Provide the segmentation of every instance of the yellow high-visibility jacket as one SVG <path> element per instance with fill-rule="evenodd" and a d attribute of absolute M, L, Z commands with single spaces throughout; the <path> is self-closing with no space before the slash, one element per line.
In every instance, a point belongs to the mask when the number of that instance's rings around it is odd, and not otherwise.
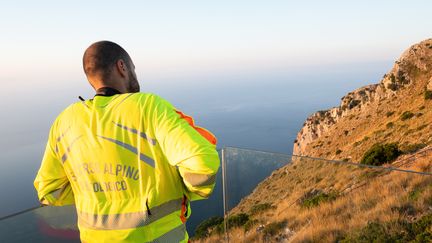
<path fill-rule="evenodd" d="M 185 228 L 185 221 L 190 215 L 189 201 L 207 198 L 214 188 L 216 176 L 220 163 L 216 147 L 216 139 L 208 130 L 195 126 L 191 118 L 178 111 L 167 101 L 153 94 L 141 93 L 128 93 L 109 96 L 97 96 L 89 100 L 72 104 L 59 115 L 51 127 L 48 141 L 43 159 L 34 183 L 40 201 L 44 204 L 58 206 L 76 204 L 81 241 L 89 242 L 188 242 L 188 235 Z"/>

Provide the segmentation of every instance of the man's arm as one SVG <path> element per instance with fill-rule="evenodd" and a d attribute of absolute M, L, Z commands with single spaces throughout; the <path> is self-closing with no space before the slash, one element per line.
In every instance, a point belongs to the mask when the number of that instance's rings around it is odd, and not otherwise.
<path fill-rule="evenodd" d="M 168 102 L 155 95 L 153 102 L 153 118 L 156 138 L 170 164 L 177 167 L 182 178 L 185 186 L 188 191 L 188 198 L 191 200 L 198 200 L 208 198 L 214 188 L 216 180 L 216 174 L 220 166 L 220 162 L 216 147 L 212 142 L 216 143 L 216 138 L 209 132 L 204 129 L 194 126 L 193 122 L 188 121 L 190 118 L 179 112 Z M 206 132 L 205 136 L 202 131 Z"/>
<path fill-rule="evenodd" d="M 42 205 L 47 205 L 60 206 L 74 204 L 74 195 L 69 181 L 64 170 L 63 165 L 59 159 L 59 157 L 54 149 L 56 143 L 54 130 L 56 122 L 55 122 L 50 130 L 49 136 L 45 151 L 41 165 L 34 182 L 35 189 L 37 190 L 38 198 Z"/>

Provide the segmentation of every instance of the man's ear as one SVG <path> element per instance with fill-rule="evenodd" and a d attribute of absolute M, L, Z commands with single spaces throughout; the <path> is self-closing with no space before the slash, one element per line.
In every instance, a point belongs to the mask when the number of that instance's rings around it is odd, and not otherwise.
<path fill-rule="evenodd" d="M 128 73 L 127 67 L 125 61 L 123 59 L 119 59 L 116 63 L 116 67 L 120 75 L 125 78 L 127 77 Z"/>

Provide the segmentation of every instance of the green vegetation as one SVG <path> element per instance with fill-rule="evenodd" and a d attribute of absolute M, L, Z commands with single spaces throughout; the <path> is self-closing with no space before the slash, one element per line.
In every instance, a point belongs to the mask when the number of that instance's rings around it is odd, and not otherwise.
<path fill-rule="evenodd" d="M 401 153 L 397 144 L 395 143 L 390 143 L 388 144 L 376 144 L 374 145 L 366 152 L 361 160 L 361 164 L 374 165 L 381 165 L 392 161 L 396 159 Z"/>
<path fill-rule="evenodd" d="M 264 230 L 263 231 L 264 237 L 269 237 L 274 236 L 280 232 L 280 231 L 286 227 L 287 223 L 287 221 L 285 220 L 284 220 L 277 222 L 273 222 L 265 226 Z"/>
<path fill-rule="evenodd" d="M 397 90 L 397 86 L 396 83 L 392 82 L 393 83 L 389 83 L 387 86 L 387 88 L 393 91 L 396 91 Z"/>
<path fill-rule="evenodd" d="M 319 193 L 307 193 L 304 197 L 300 204 L 302 208 L 310 208 L 315 207 L 322 203 L 327 202 L 329 202 L 334 200 L 337 198 L 338 194 L 334 192 L 327 193 L 321 192 L 317 192 Z"/>
<path fill-rule="evenodd" d="M 210 229 L 215 227 L 221 224 L 223 224 L 223 218 L 221 217 L 212 217 L 206 220 L 205 220 L 198 225 L 195 230 L 195 233 L 194 237 L 199 238 L 203 238 L 208 237 L 210 233 Z"/>
<path fill-rule="evenodd" d="M 256 225 L 259 221 L 255 219 L 254 219 L 247 221 L 244 225 L 244 230 L 246 231 L 250 231 L 248 230 L 252 229 L 252 227 Z"/>
<path fill-rule="evenodd" d="M 348 109 L 352 109 L 360 104 L 362 102 L 359 100 L 351 100 L 349 104 L 348 105 Z"/>
<path fill-rule="evenodd" d="M 390 76 L 390 78 L 391 82 L 395 83 L 396 81 L 395 75 L 392 73 Z"/>
<path fill-rule="evenodd" d="M 414 117 L 414 113 L 413 113 L 409 111 L 406 111 L 402 113 L 400 117 L 401 120 L 404 121 L 409 119 L 413 117 Z"/>
<path fill-rule="evenodd" d="M 432 99 L 432 91 L 428 90 L 425 90 L 424 94 L 424 98 L 427 100 Z"/>
<path fill-rule="evenodd" d="M 396 77 L 393 73 L 391 74 L 390 75 L 390 80 L 391 82 L 387 84 L 387 88 L 391 90 L 396 91 L 398 87 L 396 83 L 398 82 L 396 81 L 398 81 Z"/>
<path fill-rule="evenodd" d="M 375 222 L 371 222 L 366 226 L 360 230 L 356 232 L 352 232 L 342 240 L 340 242 L 344 243 L 351 242 L 432 242 L 432 213 L 424 216 L 420 219 L 414 222 L 409 222 L 405 220 L 394 221 L 385 223 Z"/>
<path fill-rule="evenodd" d="M 339 155 L 342 151 L 343 150 L 337 149 L 335 153 L 337 155 Z"/>
<path fill-rule="evenodd" d="M 431 90 L 427 90 L 427 88 L 424 92 L 424 96 L 425 100 L 429 100 L 432 99 L 432 91 Z"/>
<path fill-rule="evenodd" d="M 389 122 L 386 124 L 386 128 L 389 129 L 393 128 L 394 127 L 394 123 L 393 122 Z"/>
<path fill-rule="evenodd" d="M 251 215 L 255 215 L 256 214 L 261 213 L 270 209 L 274 209 L 276 207 L 269 203 L 263 203 L 261 204 L 257 204 L 253 206 L 252 207 L 250 211 Z"/>
<path fill-rule="evenodd" d="M 408 198 L 409 200 L 413 201 L 417 200 L 423 191 L 423 188 L 417 188 L 415 189 L 409 193 Z"/>
<path fill-rule="evenodd" d="M 406 79 L 405 74 L 402 70 L 399 70 L 397 73 L 397 79 L 399 83 L 404 84 L 408 84 L 409 82 L 410 81 Z"/>
<path fill-rule="evenodd" d="M 195 234 L 194 238 L 198 239 L 203 238 L 210 236 L 214 231 L 218 234 L 223 233 L 224 229 L 224 219 L 221 217 L 212 217 L 200 223 L 195 230 Z M 244 226 L 245 229 L 250 227 L 254 225 L 256 221 L 250 219 L 249 215 L 244 213 L 240 213 L 235 215 L 229 216 L 227 222 L 228 229 Z"/>
<path fill-rule="evenodd" d="M 386 114 L 387 118 L 388 117 L 392 116 L 395 112 L 393 111 L 388 111 Z"/>
<path fill-rule="evenodd" d="M 249 220 L 249 215 L 244 213 L 242 213 L 228 217 L 228 226 L 229 228 L 233 228 L 245 225 Z"/>

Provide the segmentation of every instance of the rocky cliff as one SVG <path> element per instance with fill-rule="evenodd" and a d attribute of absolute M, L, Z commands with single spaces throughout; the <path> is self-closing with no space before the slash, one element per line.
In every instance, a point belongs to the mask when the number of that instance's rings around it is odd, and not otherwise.
<path fill-rule="evenodd" d="M 389 114 L 400 114 L 411 109 L 411 105 L 416 104 L 420 107 L 425 103 L 425 97 L 432 88 L 432 39 L 428 39 L 408 48 L 395 63 L 393 67 L 382 79 L 378 84 L 371 84 L 353 91 L 342 97 L 340 105 L 331 109 L 323 111 L 318 111 L 307 118 L 294 143 L 294 154 L 303 155 L 314 155 L 328 157 L 334 157 L 336 152 L 342 156 L 353 158 L 359 158 L 355 155 L 345 152 L 354 148 L 346 141 L 350 140 L 357 145 L 363 138 L 368 136 L 369 131 L 377 130 L 382 120 L 392 120 Z M 342 138 L 341 143 L 334 143 L 335 137 Z M 360 124 L 358 120 L 364 120 L 366 124 Z M 408 126 L 401 130 L 409 130 Z M 378 138 L 379 141 L 384 138 Z M 343 139 L 348 136 L 348 139 Z"/>

